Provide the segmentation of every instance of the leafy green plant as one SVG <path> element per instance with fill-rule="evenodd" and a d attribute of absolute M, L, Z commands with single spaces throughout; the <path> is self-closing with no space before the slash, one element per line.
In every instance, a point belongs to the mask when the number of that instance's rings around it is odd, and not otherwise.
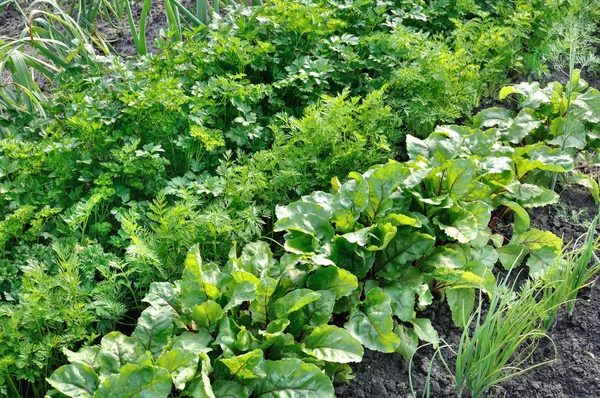
<path fill-rule="evenodd" d="M 331 266 L 327 275 L 312 272 L 310 265 L 287 255 L 276 261 L 265 243 L 253 243 L 244 248 L 239 258 L 233 249 L 226 267 L 203 263 L 197 248 L 192 248 L 188 254 L 182 280 L 175 283 L 154 283 L 144 301 L 151 304 L 141 315 L 131 337 L 115 332 L 105 335 L 99 347 L 84 347 L 77 353 L 65 351 L 71 363 L 56 370 L 47 380 L 56 391 L 72 398 L 84 394 L 102 396 L 114 394 L 122 396 L 132 393 L 133 389 L 159 397 L 168 397 L 173 388 L 185 395 L 222 396 L 227 393 L 242 397 L 256 397 L 270 394 L 273 390 L 306 396 L 334 397 L 332 379 L 337 374 L 342 375 L 349 372 L 348 363 L 362 360 L 363 348 L 346 330 L 327 324 L 331 317 L 335 301 L 350 294 L 358 282 L 350 273 Z M 329 278 L 335 275 L 344 282 L 333 286 Z M 305 284 L 318 286 L 317 290 L 306 288 Z"/>
<path fill-rule="evenodd" d="M 127 311 L 128 300 L 125 294 L 128 282 L 126 273 L 121 273 L 119 261 L 114 255 L 107 254 L 98 246 L 81 247 L 62 241 L 43 251 L 40 258 L 35 258 L 35 251 L 31 251 L 24 266 L 21 286 L 10 294 L 11 300 L 0 303 L 0 337 L 3 342 L 0 352 L 0 391 L 11 396 L 23 396 L 42 397 L 46 388 L 42 379 L 63 362 L 59 354 L 62 348 L 71 348 L 83 342 L 92 343 L 98 335 L 112 329 Z"/>
<path fill-rule="evenodd" d="M 498 259 L 508 270 L 525 259 L 531 275 L 538 277 L 544 274 L 559 253 L 562 241 L 551 233 L 529 228 L 529 218 L 524 208 L 541 206 L 556 202 L 558 196 L 548 189 L 521 182 L 527 173 L 536 170 L 562 170 L 573 163 L 559 151 L 539 145 L 514 149 L 497 128 L 483 130 L 448 126 L 437 129 L 426 141 L 407 136 L 408 151 L 413 161 L 375 166 L 365 174 L 350 173 L 351 180 L 342 185 L 334 179 L 334 195 L 318 192 L 288 206 L 277 208 L 275 231 L 285 231 L 285 248 L 288 252 L 308 257 L 325 265 L 329 261 L 350 272 L 365 283 L 363 295 L 374 289 L 382 289 L 384 300 L 389 299 L 391 312 L 398 320 L 395 332 L 402 336 L 402 344 L 391 334 L 393 323 L 378 326 L 372 334 L 355 335 L 365 346 L 386 352 L 396 348 L 408 358 L 416 348 L 419 329 L 414 306 L 421 308 L 431 303 L 433 291 L 446 296 L 455 323 L 464 327 L 474 306 L 476 288 L 492 291 L 495 285 L 491 270 Z M 509 241 L 499 234 L 493 234 L 488 225 L 495 226 L 499 212 L 505 213 L 509 209 L 514 211 L 515 223 L 513 238 Z M 368 298 L 363 302 L 347 303 L 352 315 L 374 304 Z M 400 322 L 413 323 L 414 331 Z M 379 334 L 380 341 L 370 340 Z"/>
<path fill-rule="evenodd" d="M 580 161 L 590 164 L 596 164 L 597 160 L 595 155 L 598 151 L 597 128 L 600 121 L 600 92 L 594 88 L 589 88 L 587 82 L 580 78 L 580 70 L 573 70 L 569 84 L 565 87 L 557 82 L 553 82 L 542 89 L 538 83 L 522 83 L 518 85 L 505 87 L 500 92 L 500 99 L 504 99 L 513 94 L 518 94 L 521 99 L 520 104 L 522 108 L 515 117 L 512 111 L 500 108 L 493 108 L 483 111 L 474 119 L 476 124 L 478 118 L 485 118 L 487 113 L 505 119 L 505 123 L 500 126 L 513 144 L 526 143 L 545 142 L 575 157 Z M 589 188 L 597 202 L 599 199 L 597 182 L 576 169 L 571 171 L 572 179 Z M 554 173 L 549 185 L 553 190 L 557 179 Z"/>

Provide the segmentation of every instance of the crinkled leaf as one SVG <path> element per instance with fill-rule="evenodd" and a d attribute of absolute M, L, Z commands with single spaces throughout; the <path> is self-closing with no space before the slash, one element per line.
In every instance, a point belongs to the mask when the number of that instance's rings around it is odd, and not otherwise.
<path fill-rule="evenodd" d="M 220 380 L 216 380 L 213 385 L 213 393 L 216 398 L 249 398 L 249 393 L 247 387 L 239 383 L 234 381 Z"/>
<path fill-rule="evenodd" d="M 198 354 L 184 349 L 173 349 L 162 354 L 158 359 L 156 365 L 161 367 L 167 370 L 171 376 L 173 383 L 178 390 L 183 390 L 186 383 L 194 378 L 199 360 Z"/>
<path fill-rule="evenodd" d="M 260 365 L 263 361 L 263 351 L 260 349 L 256 349 L 245 354 L 229 358 L 221 358 L 220 362 L 224 364 L 229 370 L 232 378 L 245 379 L 256 379 L 265 377 L 265 373 L 260 367 Z"/>
<path fill-rule="evenodd" d="M 254 389 L 253 396 L 265 398 L 335 398 L 334 389 L 331 381 L 317 366 L 303 362 L 298 359 L 283 359 L 278 361 L 263 361 L 263 369 L 266 374 L 265 378 L 261 379 Z"/>
<path fill-rule="evenodd" d="M 135 340 L 140 343 L 144 350 L 150 350 L 155 357 L 161 352 L 163 347 L 171 336 L 174 329 L 174 325 L 173 321 L 174 317 L 172 310 L 165 307 L 158 309 L 150 307 L 143 311 L 137 322 L 137 326 L 131 336 Z"/>
<path fill-rule="evenodd" d="M 360 362 L 363 356 L 363 348 L 360 342 L 355 339 L 345 330 L 332 325 L 323 325 L 314 329 L 305 341 L 303 351 L 308 354 L 324 361 L 341 363 Z"/>
<path fill-rule="evenodd" d="M 377 287 L 370 290 L 366 295 L 365 299 L 360 308 L 354 308 L 351 312 L 349 321 L 344 326 L 354 338 L 361 342 L 365 347 L 382 352 L 393 352 L 399 343 L 399 339 L 393 332 L 393 328 L 391 302 L 390 297 L 380 288 Z"/>
<path fill-rule="evenodd" d="M 143 348 L 133 337 L 126 336 L 119 332 L 111 332 L 103 337 L 101 341 L 101 347 L 98 353 L 97 359 L 100 366 L 100 373 L 106 376 L 113 374 L 118 373 L 121 367 L 138 359 L 144 352 L 147 347 Z"/>
<path fill-rule="evenodd" d="M 337 298 L 343 297 L 349 295 L 358 288 L 358 281 L 355 275 L 343 269 L 333 266 L 321 267 L 307 278 L 306 286 L 310 289 L 317 291 L 318 290 L 329 290 L 335 293 Z"/>
<path fill-rule="evenodd" d="M 168 282 L 155 282 L 150 285 L 149 291 L 146 295 L 142 301 L 149 303 L 152 307 L 162 307 L 167 306 L 179 311 L 179 304 L 177 303 L 176 296 L 177 294 L 174 287 L 172 283 Z"/>
<path fill-rule="evenodd" d="M 272 275 L 278 271 L 271 269 L 275 266 L 276 262 L 272 257 L 272 254 L 268 244 L 264 242 L 253 242 L 246 245 L 243 249 L 240 257 L 242 270 L 243 270 L 259 278 L 266 276 L 273 277 L 277 275 Z"/>
<path fill-rule="evenodd" d="M 79 351 L 75 352 L 69 350 L 63 346 L 62 352 L 67 358 L 70 363 L 77 363 L 85 365 L 90 367 L 96 370 L 99 366 L 98 362 L 97 357 L 100 347 L 96 346 L 83 346 Z"/>
<path fill-rule="evenodd" d="M 222 318 L 223 314 L 223 310 L 219 304 L 211 300 L 209 300 L 199 305 L 195 305 L 191 310 L 191 315 L 192 319 L 202 327 L 210 330 L 216 327 L 217 322 Z"/>
<path fill-rule="evenodd" d="M 159 367 L 145 366 L 129 364 L 122 367 L 120 373 L 107 378 L 94 394 L 94 398 L 155 398 L 168 397 L 171 391 L 172 385 L 171 378 L 167 370 Z"/>
<path fill-rule="evenodd" d="M 74 363 L 62 366 L 53 372 L 51 376 L 47 380 L 51 386 L 66 396 L 74 398 L 83 398 L 92 397 L 98 387 L 99 383 L 98 377 L 91 367 L 85 365 L 80 363 Z"/>
<path fill-rule="evenodd" d="M 558 194 L 551 190 L 531 184 L 523 184 L 518 182 L 514 182 L 506 186 L 507 191 L 510 192 L 512 198 L 524 208 L 529 208 L 540 207 L 556 203 L 559 198 Z"/>
<path fill-rule="evenodd" d="M 278 218 L 274 229 L 276 232 L 283 231 L 290 231 L 299 232 L 315 238 L 322 243 L 328 241 L 334 236 L 334 231 L 330 223 L 328 212 L 318 205 L 312 203 L 296 202 L 283 208 L 278 206 L 276 211 Z"/>
<path fill-rule="evenodd" d="M 524 138 L 530 134 L 541 125 L 541 121 L 537 117 L 532 109 L 525 108 L 521 110 L 511 125 L 507 137 L 509 141 L 515 144 L 519 144 Z"/>
<path fill-rule="evenodd" d="M 461 243 L 468 243 L 477 237 L 477 220 L 473 214 L 455 205 L 452 209 L 445 209 L 436 214 L 433 220 L 449 237 L 455 239 Z"/>
<path fill-rule="evenodd" d="M 549 143 L 564 149 L 572 148 L 577 150 L 581 150 L 586 146 L 587 132 L 583 123 L 570 114 L 565 118 L 561 117 L 553 119 L 550 130 L 554 137 Z"/>
<path fill-rule="evenodd" d="M 465 255 L 460 251 L 447 246 L 439 246 L 431 250 L 423 261 L 421 266 L 425 269 L 430 268 L 447 268 L 454 269 L 463 267 L 467 262 Z"/>
<path fill-rule="evenodd" d="M 206 329 L 198 329 L 193 332 L 186 331 L 181 334 L 174 337 L 171 345 L 171 349 L 176 349 L 188 351 L 195 353 L 197 355 L 208 352 L 212 350 L 209 345 L 213 340 L 213 338 Z"/>
<path fill-rule="evenodd" d="M 595 88 L 589 88 L 584 94 L 580 95 L 573 101 L 573 105 L 577 106 L 580 110 L 576 113 L 580 118 L 590 123 L 600 123 L 600 91 Z"/>
<path fill-rule="evenodd" d="M 310 289 L 297 289 L 276 300 L 273 305 L 273 309 L 276 317 L 281 318 L 292 312 L 296 311 L 308 304 L 319 299 L 320 295 L 321 294 Z"/>
<path fill-rule="evenodd" d="M 460 206 L 474 216 L 477 222 L 478 229 L 486 228 L 491 218 L 493 207 L 482 201 L 476 200 L 474 201 L 461 203 Z"/>
<path fill-rule="evenodd" d="M 496 126 L 504 122 L 508 119 L 512 119 L 513 115 L 512 111 L 502 108 L 497 107 L 493 107 L 480 111 L 473 119 L 473 128 L 488 128 Z"/>
<path fill-rule="evenodd" d="M 236 283 L 235 285 L 229 301 L 223 310 L 226 312 L 233 308 L 234 308 L 245 302 L 250 302 L 254 300 L 256 296 L 255 292 L 257 288 L 257 285 L 251 282 L 245 281 Z"/>

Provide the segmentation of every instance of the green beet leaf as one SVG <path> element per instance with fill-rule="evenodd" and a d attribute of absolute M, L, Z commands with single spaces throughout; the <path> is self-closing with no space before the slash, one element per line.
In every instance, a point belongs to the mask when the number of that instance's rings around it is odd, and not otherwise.
<path fill-rule="evenodd" d="M 251 282 L 243 281 L 239 282 L 235 285 L 229 301 L 223 310 L 226 312 L 233 308 L 234 308 L 245 302 L 250 302 L 254 300 L 256 296 L 255 292 L 257 288 L 257 285 Z"/>
<path fill-rule="evenodd" d="M 260 349 L 256 349 L 245 354 L 229 358 L 221 358 L 219 361 L 225 365 L 229 370 L 232 378 L 245 379 L 256 379 L 265 377 L 264 370 L 259 367 L 263 361 L 263 351 Z"/>
<path fill-rule="evenodd" d="M 410 262 L 420 258 L 432 248 L 435 242 L 435 238 L 430 235 L 417 232 L 406 235 L 398 233 L 391 241 L 383 251 L 377 253 L 377 270 L 381 270 L 381 274 L 390 279 L 394 279 L 399 274 L 408 266 Z"/>
<path fill-rule="evenodd" d="M 268 306 L 271 298 L 277 286 L 277 281 L 271 278 L 267 277 L 262 279 L 261 279 L 256 291 L 256 298 L 251 302 L 250 307 L 253 323 L 259 323 L 266 324 L 267 322 Z"/>
<path fill-rule="evenodd" d="M 204 352 L 200 357 L 201 359 L 201 368 L 198 375 L 186 385 L 184 392 L 184 396 L 204 398 L 216 398 L 212 386 L 209 375 L 212 370 L 210 360 Z"/>
<path fill-rule="evenodd" d="M 215 328 L 218 322 L 222 317 L 224 313 L 223 310 L 219 304 L 211 300 L 209 300 L 199 305 L 195 305 L 192 309 L 191 315 L 192 319 L 202 327 L 211 330 Z"/>
<path fill-rule="evenodd" d="M 421 264 L 423 270 L 442 268 L 456 269 L 461 268 L 466 264 L 467 260 L 464 253 L 460 250 L 446 246 L 438 246 L 431 250 L 423 260 Z"/>
<path fill-rule="evenodd" d="M 99 370 L 99 364 L 97 359 L 97 355 L 101 347 L 95 346 L 83 346 L 79 351 L 75 352 L 71 351 L 66 348 L 61 349 L 64 355 L 65 355 L 70 363 L 77 363 L 85 365 L 90 367 L 95 370 Z"/>
<path fill-rule="evenodd" d="M 440 229 L 444 231 L 448 237 L 455 239 L 461 243 L 468 243 L 476 238 L 478 233 L 477 226 L 477 220 L 473 214 L 468 211 L 457 206 L 452 207 L 454 208 L 442 210 L 434 216 L 433 221 L 438 225 Z"/>
<path fill-rule="evenodd" d="M 142 301 L 150 304 L 151 306 L 160 308 L 161 307 L 171 307 L 180 313 L 180 307 L 176 299 L 177 293 L 172 283 L 166 282 L 155 282 L 150 285 L 149 291 L 146 295 Z"/>
<path fill-rule="evenodd" d="M 411 321 L 412 326 L 413 325 L 415 332 L 420 339 L 427 342 L 432 343 L 434 349 L 437 349 L 439 342 L 439 336 L 437 332 L 433 327 L 430 320 L 426 318 L 417 318 Z"/>
<path fill-rule="evenodd" d="M 406 166 L 400 163 L 392 162 L 384 165 L 378 166 L 366 173 L 365 176 L 369 186 L 369 204 L 365 210 L 367 217 L 373 222 L 384 218 L 388 209 L 392 206 L 393 202 L 390 197 L 398 188 L 405 179 L 411 175 L 411 170 Z"/>
<path fill-rule="evenodd" d="M 327 324 L 332 316 L 336 299 L 336 294 L 330 290 L 321 290 L 317 292 L 321 294 L 319 299 L 308 304 L 299 310 L 288 315 L 290 323 L 288 331 L 297 337 L 304 328 L 309 328 L 321 326 Z"/>
<path fill-rule="evenodd" d="M 303 351 L 308 354 L 324 361 L 341 363 L 360 362 L 364 352 L 361 343 L 355 339 L 345 330 L 332 325 L 323 325 L 314 329 L 305 341 Z"/>
<path fill-rule="evenodd" d="M 525 257 L 529 252 L 527 247 L 525 245 L 513 244 L 509 244 L 504 246 L 503 246 L 498 249 L 499 257 L 500 262 L 506 270 L 509 270 L 520 265 Z"/>
<path fill-rule="evenodd" d="M 166 398 L 170 394 L 172 386 L 172 381 L 168 371 L 160 367 L 144 366 L 132 364 L 124 365 L 119 374 L 113 375 L 107 378 L 94 394 L 94 398 L 112 398 L 116 397 L 123 398 Z"/>
<path fill-rule="evenodd" d="M 308 304 L 317 300 L 320 298 L 320 293 L 314 291 L 310 289 L 297 289 L 276 300 L 272 307 L 276 317 L 281 318 L 291 313 L 300 309 Z"/>
<path fill-rule="evenodd" d="M 351 312 L 349 321 L 344 326 L 354 338 L 361 342 L 365 347 L 382 352 L 393 352 L 400 342 L 398 337 L 393 332 L 393 327 L 391 301 L 390 297 L 380 288 L 377 287 L 370 290 L 366 295 L 365 299 L 360 308 L 355 307 Z"/>
<path fill-rule="evenodd" d="M 307 278 L 306 286 L 311 289 L 316 291 L 321 290 L 329 290 L 335 293 L 337 298 L 339 298 L 350 295 L 355 290 L 358 288 L 358 281 L 356 276 L 344 269 L 339 268 L 335 266 L 330 266 L 328 267 L 321 267 Z"/>
<path fill-rule="evenodd" d="M 47 380 L 51 386 L 66 396 L 74 398 L 79 398 L 92 397 L 98 387 L 99 383 L 98 377 L 91 367 L 78 363 L 65 365 L 57 369 Z"/>
<path fill-rule="evenodd" d="M 402 355 L 405 360 L 409 360 L 418 350 L 418 341 L 419 339 L 414 329 L 408 328 L 401 324 L 397 324 L 394 329 L 394 333 L 400 338 L 400 343 L 394 351 Z"/>
<path fill-rule="evenodd" d="M 213 391 L 215 398 L 249 398 L 249 393 L 247 387 L 235 381 L 221 380 L 216 380 L 213 384 Z"/>
<path fill-rule="evenodd" d="M 459 288 L 457 289 L 446 289 L 445 292 L 449 307 L 451 308 L 453 322 L 459 327 L 466 327 L 474 307 L 475 299 L 475 291 L 471 288 Z"/>
<path fill-rule="evenodd" d="M 473 127 L 478 128 L 488 128 L 492 127 L 497 126 L 508 120 L 512 120 L 513 115 L 512 111 L 502 108 L 497 107 L 493 107 L 480 111 L 473 119 Z"/>
<path fill-rule="evenodd" d="M 155 357 L 161 352 L 163 347 L 171 336 L 174 329 L 174 325 L 173 321 L 174 317 L 172 310 L 165 307 L 158 309 L 150 307 L 143 311 L 137 322 L 137 326 L 131 336 L 135 340 L 140 343 L 144 350 L 149 350 Z"/>
<path fill-rule="evenodd" d="M 306 363 L 298 359 L 283 359 L 278 361 L 263 361 L 263 367 L 266 377 L 258 382 L 253 392 L 253 396 L 265 398 L 335 398 L 334 389 L 330 379 L 317 366 Z"/>
<path fill-rule="evenodd" d="M 97 356 L 97 360 L 100 366 L 100 373 L 105 376 L 118 373 L 121 367 L 129 363 L 136 361 L 145 351 L 138 342 L 131 337 L 126 336 L 119 332 L 111 332 L 103 337 L 101 341 L 101 347 Z"/>
<path fill-rule="evenodd" d="M 584 124 L 574 116 L 572 114 L 568 114 L 566 118 L 561 117 L 555 118 L 550 126 L 550 130 L 554 137 L 549 143 L 565 149 L 581 150 L 586 146 L 587 136 L 587 132 Z"/>
<path fill-rule="evenodd" d="M 576 112 L 576 115 L 590 123 L 600 123 L 600 91 L 595 88 L 589 88 L 584 94 L 580 95 L 573 101 L 573 105 L 577 106 L 579 108 Z"/>
<path fill-rule="evenodd" d="M 331 248 L 331 253 L 330 258 L 338 267 L 348 271 L 360 279 L 364 278 L 375 262 L 375 256 L 372 252 L 359 248 L 357 244 L 348 242 L 344 237 L 336 237 Z"/>
<path fill-rule="evenodd" d="M 215 299 L 219 297 L 220 291 L 218 287 L 220 275 L 218 271 L 214 270 L 205 269 L 200 253 L 199 245 L 194 245 L 189 250 L 185 262 L 185 268 L 182 279 L 184 283 L 186 282 L 200 285 L 197 294 L 202 294 L 209 299 Z"/>
<path fill-rule="evenodd" d="M 524 138 L 531 134 L 535 130 L 541 126 L 541 122 L 536 116 L 534 111 L 526 108 L 527 109 L 522 109 L 512 123 L 510 127 L 509 131 L 507 135 L 507 139 L 511 142 L 515 144 L 520 144 Z"/>
<path fill-rule="evenodd" d="M 492 213 L 493 207 L 486 203 L 482 201 L 478 200 L 474 200 L 469 202 L 460 202 L 460 207 L 472 214 L 475 218 L 477 222 L 478 229 L 482 229 L 487 227 L 490 221 Z"/>
<path fill-rule="evenodd" d="M 240 259 L 241 261 L 241 269 L 259 278 L 266 276 L 272 277 L 276 277 L 279 271 L 275 269 L 276 262 L 272 257 L 271 251 L 268 245 L 264 242 L 253 242 L 244 246 Z"/>
<path fill-rule="evenodd" d="M 348 181 L 341 186 L 331 202 L 331 206 L 332 216 L 331 220 L 341 232 L 346 232 L 353 231 L 354 227 L 362 212 L 368 206 L 369 194 L 369 187 L 367 183 L 361 175 L 357 173 L 350 173 L 351 180 Z"/>
<path fill-rule="evenodd" d="M 278 220 L 275 224 L 274 230 L 277 232 L 282 231 L 298 232 L 315 238 L 321 242 L 327 242 L 333 237 L 334 231 L 329 221 L 329 213 L 320 206 L 315 204 L 298 201 L 284 207 L 278 206 L 276 212 Z"/>
<path fill-rule="evenodd" d="M 173 349 L 166 352 L 159 357 L 156 363 L 156 365 L 167 370 L 171 376 L 173 383 L 178 390 L 183 390 L 186 383 L 194 378 L 199 360 L 199 355 L 193 351 L 189 351 L 185 349 Z"/>
<path fill-rule="evenodd" d="M 522 233 L 528 230 L 530 226 L 530 218 L 527 212 L 522 206 L 515 202 L 504 200 L 500 203 L 513 211 L 514 215 L 514 224 L 513 233 L 518 234 Z"/>
<path fill-rule="evenodd" d="M 414 288 L 398 282 L 394 282 L 391 284 L 383 287 L 384 292 L 390 297 L 392 310 L 393 314 L 403 321 L 407 322 L 413 318 L 415 313 L 414 307 L 415 305 L 415 297 L 416 293 Z"/>

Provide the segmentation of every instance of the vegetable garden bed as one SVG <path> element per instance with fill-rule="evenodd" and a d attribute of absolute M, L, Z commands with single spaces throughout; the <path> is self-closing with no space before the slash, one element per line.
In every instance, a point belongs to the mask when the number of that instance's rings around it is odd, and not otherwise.
<path fill-rule="evenodd" d="M 495 398 L 520 397 L 543 398 L 567 398 L 600 396 L 600 335 L 596 332 L 600 326 L 600 309 L 598 305 L 600 298 L 600 288 L 595 284 L 581 292 L 574 315 L 570 318 L 563 312 L 550 334 L 557 347 L 558 357 L 556 362 L 542 366 L 494 388 L 488 396 Z M 350 398 L 369 397 L 393 397 L 412 398 L 407 362 L 400 356 L 367 351 L 362 362 L 353 366 L 356 376 L 348 385 L 337 385 L 336 390 L 337 396 Z M 569 188 L 562 193 L 559 207 L 549 206 L 532 212 L 532 223 L 538 228 L 551 231 L 560 236 L 564 235 L 565 242 L 573 240 L 585 233 L 590 222 L 598 213 L 597 205 L 587 191 L 577 188 Z M 443 340 L 456 345 L 459 341 L 462 330 L 453 325 L 449 309 L 444 305 L 439 305 L 428 314 Z M 448 373 L 437 358 L 433 364 L 431 387 L 431 397 L 456 397 L 456 390 Z M 413 367 L 413 382 L 417 397 L 421 396 L 434 352 L 431 348 L 424 348 L 415 355 Z M 553 357 L 554 353 L 551 343 L 544 342 L 531 363 L 539 363 Z M 451 353 L 446 349 L 443 353 L 452 359 Z"/>
<path fill-rule="evenodd" d="M 600 269 L 597 250 L 600 147 L 600 98 L 596 41 L 600 8 L 586 2 L 542 0 L 463 1 L 421 0 L 372 2 L 359 0 L 236 1 L 118 0 L 59 2 L 40 0 L 32 4 L 31 31 L 17 39 L 25 24 L 19 11 L 32 2 L 0 1 L 0 345 L 0 397 L 92 397 L 333 397 L 465 397 L 488 373 L 472 371 L 470 357 L 486 362 L 488 345 L 502 362 L 478 389 L 490 397 L 600 397 L 599 287 L 586 285 Z M 564 251 L 562 244 L 581 237 L 574 252 Z M 502 328 L 503 321 L 522 330 L 521 336 Z M 506 350 L 494 341 L 500 335 L 506 338 Z"/>

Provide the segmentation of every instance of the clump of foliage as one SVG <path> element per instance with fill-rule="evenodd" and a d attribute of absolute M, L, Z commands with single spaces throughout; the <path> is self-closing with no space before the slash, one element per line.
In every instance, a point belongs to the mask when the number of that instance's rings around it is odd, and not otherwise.
<path fill-rule="evenodd" d="M 29 38 L 0 44 L 0 69 L 11 72 L 14 81 L 0 87 L 0 279 L 2 319 L 16 319 L 5 332 L 14 349 L 20 340 L 38 344 L 40 329 L 51 343 L 41 345 L 49 354 L 39 361 L 24 355 L 16 365 L 11 356 L 0 370 L 18 391 L 40 396 L 42 378 L 63 359 L 55 353 L 127 326 L 127 316 L 137 316 L 143 308 L 141 302 L 155 282 L 170 283 L 181 275 L 188 250 L 196 246 L 206 260 L 224 264 L 231 245 L 248 243 L 262 236 L 276 242 L 285 230 L 299 238 L 286 241 L 286 248 L 310 240 L 314 245 L 289 254 L 307 272 L 332 272 L 331 263 L 362 262 L 362 268 L 337 268 L 361 280 L 354 293 L 340 298 L 336 314 L 351 314 L 358 328 L 372 305 L 386 307 L 385 325 L 394 325 L 383 347 L 409 354 L 419 339 L 436 341 L 427 320 L 415 316 L 437 293 L 451 304 L 455 321 L 462 325 L 472 306 L 475 284 L 467 281 L 472 276 L 492 289 L 491 268 L 497 257 L 505 266 L 526 259 L 533 275 L 540 275 L 559 250 L 561 240 L 541 231 L 530 230 L 526 209 L 554 202 L 557 196 L 542 186 L 549 174 L 573 170 L 573 158 L 595 145 L 594 93 L 573 88 L 566 97 L 591 108 L 586 117 L 586 145 L 581 149 L 534 137 L 555 119 L 563 118 L 561 94 L 548 93 L 548 100 L 521 117 L 494 110 L 476 116 L 473 127 L 443 127 L 424 139 L 439 124 L 467 116 L 483 97 L 491 95 L 510 73 L 523 70 L 523 55 L 534 54 L 535 44 L 563 7 L 547 0 L 367 2 L 275 1 L 259 8 L 233 6 L 193 32 L 182 33 L 175 8 L 170 8 L 169 22 L 172 40 L 161 41 L 162 53 L 126 61 L 112 55 L 100 38 L 88 35 L 95 9 L 80 9 L 82 28 L 65 12 L 58 13 L 62 20 L 48 20 L 53 2 L 44 0 L 33 21 L 34 47 L 48 62 L 22 51 Z M 32 329 L 25 316 L 30 292 L 41 288 L 31 281 L 30 264 L 41 264 L 38 274 L 53 287 L 46 296 L 68 296 L 47 308 L 61 312 L 61 302 L 82 310 L 82 326 L 67 313 L 63 324 L 49 316 Z M 336 182 L 332 194 L 314 194 L 287 209 L 310 207 L 306 220 L 293 216 L 299 225 L 276 220 L 276 206 L 328 188 L 330 178 L 385 162 L 389 159 L 410 158 L 410 163 L 383 165 L 344 184 Z M 379 184 L 370 177 L 395 168 L 401 176 L 414 171 L 420 183 L 410 186 L 391 177 L 382 212 L 371 214 L 362 205 L 364 192 L 346 185 Z M 405 237 L 421 237 L 428 243 L 396 269 L 380 268 L 384 254 Z M 228 306 L 234 286 L 218 285 L 223 293 L 211 299 L 259 340 L 276 329 L 239 319 Z M 355 223 L 340 227 L 337 213 L 330 212 L 328 201 L 341 193 L 358 202 Z M 53 248 L 60 246 L 65 259 L 75 252 L 70 279 L 86 287 L 60 282 L 70 274 L 58 271 Z M 515 217 L 515 232 L 508 243 L 496 226 L 511 209 Z M 420 281 L 408 290 L 394 278 L 406 266 Z M 312 236 L 305 228 L 316 214 L 327 234 Z M 43 97 L 30 67 L 52 81 Z M 325 366 L 331 377 L 336 370 L 308 355 L 298 359 Z M 102 383 L 110 379 L 106 369 L 92 364 Z M 134 28 L 137 46 L 143 47 L 143 27 Z M 439 271 L 435 265 L 438 257 L 449 260 Z M 574 172 L 578 179 L 594 188 L 593 183 Z M 294 279 L 294 288 L 311 289 Z M 306 337 L 291 333 L 299 345 Z M 220 346 L 224 360 L 233 357 Z M 394 312 L 387 316 L 387 300 Z M 248 310 L 241 302 L 236 309 Z"/>
<path fill-rule="evenodd" d="M 600 91 L 594 88 L 590 88 L 585 80 L 581 79 L 579 70 L 575 70 L 569 83 L 565 86 L 556 81 L 543 88 L 536 82 L 504 87 L 500 92 L 500 100 L 505 99 L 514 94 L 518 96 L 520 110 L 516 116 L 512 110 L 494 107 L 481 112 L 474 118 L 475 125 L 486 123 L 485 119 L 501 121 L 499 128 L 503 130 L 513 144 L 531 144 L 544 142 L 572 156 L 578 164 L 594 165 L 598 163 L 600 146 L 598 140 L 600 116 Z M 600 200 L 598 182 L 574 168 L 567 176 L 567 181 L 576 182 L 588 187 L 597 202 Z M 553 177 L 550 183 L 552 190 L 557 177 Z M 539 176 L 547 179 L 548 175 Z"/>
<path fill-rule="evenodd" d="M 496 287 L 491 269 L 499 257 L 508 268 L 522 261 L 522 253 L 514 255 L 513 247 L 530 255 L 527 263 L 534 275 L 549 267 L 560 248 L 561 240 L 548 232 L 530 230 L 523 219 L 519 222 L 513 243 L 502 246 L 503 240 L 487 228 L 494 208 L 512 201 L 514 208 L 543 205 L 556 200 L 556 193 L 519 181 L 525 170 L 562 168 L 561 157 L 548 152 L 552 149 L 538 145 L 521 152 L 503 144 L 504 137 L 498 129 L 479 130 L 446 126 L 424 142 L 412 137 L 408 151 L 414 159 L 406 164 L 394 162 L 374 167 L 362 175 L 351 173 L 347 183 L 334 182 L 335 195 L 317 191 L 287 206 L 278 207 L 275 231 L 285 231 L 284 254 L 275 259 L 266 243 L 251 243 L 244 248 L 239 258 L 234 247 L 225 266 L 202 262 L 197 245 L 188 251 L 182 281 L 153 283 L 145 300 L 151 306 L 144 310 L 130 338 L 117 332 L 104 336 L 100 347 L 84 348 L 78 354 L 67 352 L 72 363 L 59 368 L 48 380 L 55 389 L 68 396 L 76 396 L 84 390 L 95 394 L 124 394 L 133 385 L 166 398 L 174 387 L 186 394 L 221 395 L 223 389 L 248 397 L 263 395 L 273 387 L 284 390 L 309 390 L 316 395 L 333 396 L 332 379 L 349 377 L 347 363 L 361 360 L 364 346 L 375 350 L 413 355 L 419 338 L 437 345 L 438 336 L 428 319 L 416 317 L 416 311 L 432 303 L 432 291 L 445 294 L 457 325 L 466 325 L 473 307 L 476 287 L 491 291 Z M 487 148 L 505 156 L 478 164 L 472 151 L 480 150 L 491 141 L 498 144 Z M 334 315 L 344 323 L 344 328 L 331 324 Z"/>

